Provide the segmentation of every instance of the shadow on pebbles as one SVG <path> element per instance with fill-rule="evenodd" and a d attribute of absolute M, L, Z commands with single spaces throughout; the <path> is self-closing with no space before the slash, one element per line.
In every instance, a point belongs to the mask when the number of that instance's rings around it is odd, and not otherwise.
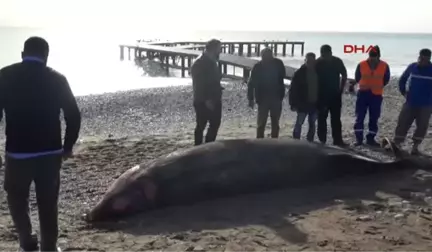
<path fill-rule="evenodd" d="M 106 223 L 97 228 L 89 226 L 80 219 L 81 214 L 96 203 L 112 181 L 125 171 L 138 163 L 147 162 L 159 156 L 191 145 L 191 136 L 183 136 L 167 138 L 155 136 L 138 139 L 125 138 L 81 143 L 77 148 L 76 157 L 64 163 L 60 203 L 60 246 L 66 251 L 141 251 L 145 250 L 198 251 L 334 250 L 430 250 L 432 245 L 432 195 L 430 189 L 432 185 L 432 175 L 423 171 L 412 173 L 402 172 L 375 177 L 356 178 L 320 185 L 315 187 L 284 190 L 199 203 L 191 206 L 173 207 L 131 217 L 115 222 Z M 0 249 L 6 251 L 15 250 L 17 237 L 9 218 L 4 192 L 0 196 Z M 33 194 L 31 196 L 32 217 L 36 233 L 38 233 L 37 212 Z"/>

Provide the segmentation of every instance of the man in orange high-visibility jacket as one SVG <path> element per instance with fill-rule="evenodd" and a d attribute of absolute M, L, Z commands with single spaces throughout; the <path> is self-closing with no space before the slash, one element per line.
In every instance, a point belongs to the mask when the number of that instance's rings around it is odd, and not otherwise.
<path fill-rule="evenodd" d="M 374 50 L 369 51 L 369 58 L 359 63 L 356 70 L 355 77 L 356 82 L 359 84 L 359 89 L 357 93 L 356 108 L 355 107 L 356 120 L 354 128 L 356 139 L 355 145 L 358 146 L 363 144 L 364 136 L 364 120 L 368 111 L 369 113 L 369 121 L 368 126 L 369 130 L 366 139 L 366 144 L 373 146 L 379 146 L 375 139 L 375 137 L 378 131 L 378 122 L 381 112 L 381 107 L 383 98 L 382 94 L 385 85 L 387 85 L 390 79 L 390 70 L 388 64 L 380 59 L 380 50 L 378 46 L 374 46 Z"/>

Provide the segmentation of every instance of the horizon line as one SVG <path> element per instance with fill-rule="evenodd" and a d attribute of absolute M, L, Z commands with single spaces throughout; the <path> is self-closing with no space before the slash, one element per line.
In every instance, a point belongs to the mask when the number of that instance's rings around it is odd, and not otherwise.
<path fill-rule="evenodd" d="M 298 30 L 242 30 L 238 29 L 234 30 L 212 29 L 198 29 L 194 30 L 184 31 L 187 33 L 191 31 L 194 32 L 259 32 L 263 33 L 278 32 L 284 32 L 307 33 L 345 33 L 368 34 L 396 34 L 417 35 L 432 35 L 432 32 L 413 32 L 405 31 L 401 32 L 385 31 L 338 31 L 332 30 L 320 31 Z M 35 29 L 62 29 L 62 27 L 57 27 L 35 26 L 13 25 L 0 25 L 0 28 L 18 28 Z M 82 27 L 78 26 L 67 26 L 63 29 L 76 28 L 82 28 L 87 29 L 93 27 L 91 26 Z M 155 30 L 147 30 L 151 32 Z M 145 30 L 142 31 L 145 32 Z M 110 27 L 105 27 L 108 28 Z M 168 30 L 170 29 L 165 29 Z"/>

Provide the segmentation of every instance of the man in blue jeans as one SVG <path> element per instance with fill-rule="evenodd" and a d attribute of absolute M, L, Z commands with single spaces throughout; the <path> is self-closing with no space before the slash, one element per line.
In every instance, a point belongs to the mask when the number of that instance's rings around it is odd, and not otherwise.
<path fill-rule="evenodd" d="M 297 117 L 293 133 L 293 139 L 300 139 L 302 127 L 306 118 L 308 118 L 309 129 L 307 135 L 307 140 L 313 143 L 316 129 L 315 124 L 317 116 L 318 85 L 318 77 L 315 68 L 316 55 L 310 52 L 306 54 L 305 63 L 296 71 L 291 82 L 289 93 L 289 101 L 292 111 L 297 111 Z"/>

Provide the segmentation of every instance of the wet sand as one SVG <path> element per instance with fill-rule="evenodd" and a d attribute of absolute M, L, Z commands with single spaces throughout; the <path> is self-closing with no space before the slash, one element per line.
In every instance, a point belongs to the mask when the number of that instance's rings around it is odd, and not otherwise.
<path fill-rule="evenodd" d="M 432 250 L 432 174 L 424 172 L 397 172 L 380 176 L 352 178 L 306 188 L 291 189 L 198 203 L 190 206 L 174 207 L 130 217 L 117 222 L 109 222 L 97 227 L 88 225 L 80 219 L 81 215 L 99 200 L 109 185 L 122 173 L 136 164 L 148 162 L 164 154 L 192 145 L 193 138 L 194 116 L 191 104 L 191 87 L 176 87 L 160 89 L 131 91 L 78 98 L 83 115 L 83 126 L 80 139 L 75 150 L 75 157 L 65 162 L 63 170 L 60 202 L 60 246 L 66 251 L 147 251 L 151 250 L 178 251 L 259 251 L 330 250 Z M 239 85 L 227 86 L 224 95 L 223 121 L 218 139 L 246 137 L 255 137 L 256 112 L 247 108 L 246 91 Z M 387 88 L 380 125 L 380 136 L 392 136 L 399 111 L 403 101 L 397 92 L 396 84 Z M 0 191 L 0 251 L 17 250 L 17 239 L 8 212 L 4 191 Z M 344 95 L 343 117 L 344 138 L 348 142 L 353 142 L 354 103 L 356 97 Z M 295 116 L 285 101 L 283 116 L 281 120 L 281 137 L 291 137 Z M 35 232 L 38 233 L 36 204 L 32 192 L 31 207 Z M 388 159 L 384 154 L 364 148 L 358 150 L 379 158 Z M 426 152 L 432 154 L 430 133 L 423 147 Z M 0 184 L 3 184 L 3 167 L 0 171 Z"/>

